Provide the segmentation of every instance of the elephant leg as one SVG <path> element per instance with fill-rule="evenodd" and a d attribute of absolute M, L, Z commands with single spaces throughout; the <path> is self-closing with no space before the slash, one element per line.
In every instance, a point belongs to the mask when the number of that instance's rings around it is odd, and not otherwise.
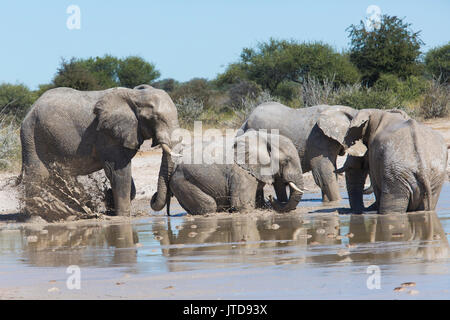
<path fill-rule="evenodd" d="M 190 214 L 194 215 L 198 215 L 215 212 L 217 211 L 217 204 L 214 198 L 205 193 L 199 188 L 193 184 L 185 178 L 182 172 L 175 171 L 171 178 L 169 186 L 170 186 L 170 190 L 177 199 L 180 205 Z"/>
<path fill-rule="evenodd" d="M 256 208 L 263 208 L 265 207 L 264 192 L 263 188 L 258 188 L 256 194 Z"/>
<path fill-rule="evenodd" d="M 382 190 L 380 196 L 378 212 L 381 214 L 398 213 L 406 213 L 408 208 L 409 202 L 409 196 L 404 192 L 396 188 L 396 190 L 392 190 L 388 189 L 386 190 Z"/>
<path fill-rule="evenodd" d="M 334 164 L 329 158 L 320 156 L 315 158 L 311 161 L 312 174 L 316 184 L 321 188 L 322 192 L 323 202 L 333 201 L 337 201 L 341 199 L 339 188 L 336 175 L 334 171 L 336 170 L 335 162 L 334 160 Z"/>
<path fill-rule="evenodd" d="M 114 208 L 114 201 L 113 190 L 110 188 L 105 191 L 105 201 L 107 210 L 113 210 Z M 134 179 L 131 179 L 131 188 L 130 199 L 131 201 L 135 199 L 136 195 L 136 190 L 135 186 Z"/>
<path fill-rule="evenodd" d="M 106 161 L 104 164 L 104 170 L 106 175 L 110 181 L 112 189 L 113 197 L 114 202 L 115 214 L 121 216 L 130 216 L 131 212 L 131 201 L 130 197 L 132 189 L 131 168 L 131 160 L 125 165 L 123 166 L 116 164 L 113 162 Z"/>

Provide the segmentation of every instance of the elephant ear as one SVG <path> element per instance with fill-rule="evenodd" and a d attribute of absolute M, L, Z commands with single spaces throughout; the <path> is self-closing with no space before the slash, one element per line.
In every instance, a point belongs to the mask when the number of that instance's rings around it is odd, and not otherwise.
<path fill-rule="evenodd" d="M 243 135 L 236 137 L 234 145 L 234 149 L 235 163 L 248 172 L 258 180 L 268 184 L 273 184 L 273 175 L 271 167 L 272 162 L 278 160 L 273 158 L 276 154 L 272 154 L 270 144 L 268 141 L 268 135 L 259 133 L 253 130 L 249 130 Z"/>
<path fill-rule="evenodd" d="M 321 113 L 317 122 L 318 126 L 326 136 L 338 142 L 344 147 L 344 140 L 352 118 L 353 118 L 352 114 L 339 108 L 334 109 L 329 109 Z"/>
<path fill-rule="evenodd" d="M 130 106 L 131 97 L 127 96 L 126 98 L 118 89 L 114 89 L 96 103 L 94 110 L 98 120 L 97 131 L 102 131 L 106 133 L 110 136 L 118 140 L 123 147 L 134 150 L 139 149 L 140 141 L 138 131 L 138 121 L 134 110 L 135 106 Z"/>

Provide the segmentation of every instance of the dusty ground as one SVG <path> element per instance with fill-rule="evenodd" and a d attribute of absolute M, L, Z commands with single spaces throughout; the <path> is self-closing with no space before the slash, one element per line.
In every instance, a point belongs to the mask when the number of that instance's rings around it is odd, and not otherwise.
<path fill-rule="evenodd" d="M 137 190 L 137 194 L 136 199 L 133 203 L 133 209 L 134 213 L 139 212 L 141 215 L 151 211 L 149 201 L 156 189 L 158 175 L 161 158 L 161 149 L 151 149 L 149 142 L 144 144 L 132 162 L 133 175 Z M 15 220 L 20 209 L 19 196 L 19 188 L 14 185 L 19 172 L 8 172 L 6 173 L 0 173 L 0 223 L 10 220 Z M 443 119 L 431 120 L 424 122 L 435 130 L 439 131 L 444 137 L 448 145 L 450 145 L 450 117 Z M 310 192 L 320 192 L 319 188 L 315 184 L 310 172 L 304 174 L 305 186 Z M 345 181 L 344 177 L 340 176 L 339 181 L 341 188 L 345 188 Z M 338 157 L 338 167 L 342 166 L 346 157 Z M 448 170 L 450 177 L 450 164 Z"/>

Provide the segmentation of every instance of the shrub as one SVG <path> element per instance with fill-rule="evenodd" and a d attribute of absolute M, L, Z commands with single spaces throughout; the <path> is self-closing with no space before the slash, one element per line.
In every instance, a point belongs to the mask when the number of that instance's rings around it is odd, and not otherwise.
<path fill-rule="evenodd" d="M 183 97 L 178 100 L 175 103 L 178 113 L 178 117 L 181 125 L 188 128 L 193 127 L 194 121 L 199 121 L 204 109 L 203 102 L 195 99 L 191 97 Z"/>
<path fill-rule="evenodd" d="M 14 116 L 19 121 L 24 118 L 31 106 L 34 102 L 36 98 L 35 95 L 25 85 L 21 84 L 14 85 L 12 84 L 4 83 L 0 85 L 0 111 L 3 115 L 7 115 Z"/>
<path fill-rule="evenodd" d="M 424 95 L 423 100 L 419 108 L 419 115 L 426 119 L 440 117 L 444 117 L 449 114 L 450 102 L 450 84 L 441 83 L 440 78 L 431 80 L 429 88 Z"/>
<path fill-rule="evenodd" d="M 0 112 L 0 169 L 9 169 L 14 166 L 20 157 L 20 136 L 19 132 L 20 130 L 18 125 L 14 118 L 14 117 L 9 116 L 4 113 Z"/>
<path fill-rule="evenodd" d="M 240 108 L 235 110 L 232 119 L 225 121 L 225 125 L 232 128 L 239 128 L 250 115 L 253 110 L 258 106 L 263 103 L 268 102 L 281 102 L 278 98 L 273 96 L 267 91 L 263 91 L 255 97 L 244 97 Z"/>
<path fill-rule="evenodd" d="M 366 109 L 371 108 L 386 109 L 403 108 L 401 101 L 392 90 L 375 90 L 370 88 L 362 87 L 359 85 L 354 85 L 352 86 L 342 87 L 333 94 L 332 100 L 333 104 L 343 105 L 352 107 L 356 109 Z"/>
<path fill-rule="evenodd" d="M 308 76 L 306 80 L 303 83 L 301 89 L 301 94 L 303 101 L 303 106 L 311 106 L 323 104 L 331 104 L 335 90 L 333 83 L 333 80 L 324 79 L 322 82 L 315 78 Z"/>
<path fill-rule="evenodd" d="M 229 99 L 229 104 L 232 109 L 241 109 L 246 99 L 251 98 L 249 99 L 256 98 L 262 91 L 259 85 L 254 82 L 246 80 L 241 80 L 237 83 L 232 85 L 228 91 Z"/>
<path fill-rule="evenodd" d="M 440 77 L 441 82 L 450 83 L 450 42 L 443 46 L 434 48 L 426 53 L 425 59 L 425 63 L 426 69 L 433 77 L 437 78 Z"/>

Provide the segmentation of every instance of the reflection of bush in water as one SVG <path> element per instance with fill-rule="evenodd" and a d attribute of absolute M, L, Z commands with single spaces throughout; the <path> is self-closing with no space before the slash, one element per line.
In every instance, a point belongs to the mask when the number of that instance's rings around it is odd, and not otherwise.
<path fill-rule="evenodd" d="M 27 214 L 39 216 L 49 222 L 65 220 L 69 217 L 76 219 L 82 219 L 98 217 L 98 215 L 106 212 L 105 199 L 105 192 L 109 186 L 106 177 L 98 172 L 87 176 L 75 177 L 65 174 L 61 167 L 54 164 L 50 170 L 50 177 L 43 183 L 30 183 L 29 187 L 32 191 L 32 197 L 28 197 L 22 196 L 21 202 L 25 207 Z"/>

